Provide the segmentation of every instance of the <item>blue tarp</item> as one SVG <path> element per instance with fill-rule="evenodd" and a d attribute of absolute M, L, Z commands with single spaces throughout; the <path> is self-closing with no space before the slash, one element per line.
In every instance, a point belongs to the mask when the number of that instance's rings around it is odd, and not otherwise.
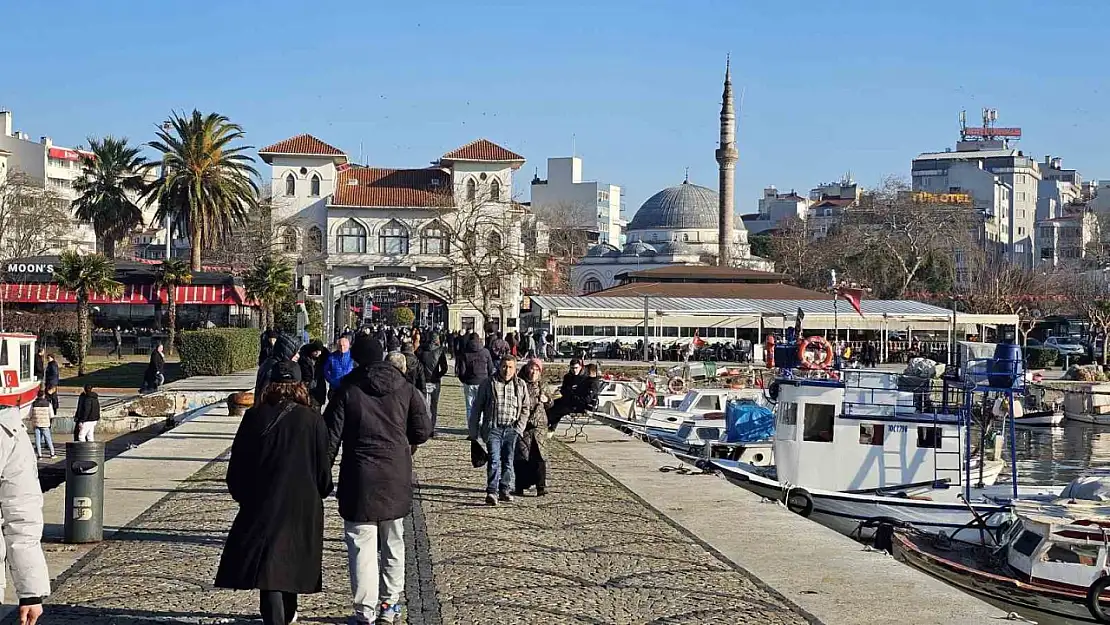
<path fill-rule="evenodd" d="M 728 443 L 745 443 L 769 440 L 773 437 L 775 430 L 775 419 L 771 410 L 749 400 L 728 401 L 725 415 Z"/>

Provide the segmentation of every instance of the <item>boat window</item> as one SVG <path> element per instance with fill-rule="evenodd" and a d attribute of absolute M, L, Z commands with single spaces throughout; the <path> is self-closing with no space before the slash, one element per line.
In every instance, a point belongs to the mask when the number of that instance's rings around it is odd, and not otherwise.
<path fill-rule="evenodd" d="M 1031 531 L 1025 531 L 1021 536 L 1014 544 L 1013 549 L 1019 553 L 1028 557 L 1032 555 L 1041 540 L 1041 535 Z"/>
<path fill-rule="evenodd" d="M 701 397 L 698 401 L 696 407 L 703 410 L 719 410 L 719 397 L 716 395 L 708 394 Z"/>
<path fill-rule="evenodd" d="M 777 407 L 778 418 L 776 427 L 777 437 L 786 440 L 796 440 L 797 416 L 797 404 L 789 402 L 780 402 Z"/>
<path fill-rule="evenodd" d="M 676 434 L 677 438 L 681 440 L 685 440 L 688 439 L 693 429 L 692 424 L 687 423 L 680 426 Z"/>
<path fill-rule="evenodd" d="M 9 364 L 7 340 L 5 339 L 0 342 L 0 366 L 8 366 Z"/>
<path fill-rule="evenodd" d="M 833 405 L 810 403 L 805 404 L 803 434 L 803 441 L 818 442 L 833 442 L 833 422 L 835 414 L 835 409 Z"/>
<path fill-rule="evenodd" d="M 881 424 L 860 424 L 860 432 L 859 443 L 863 445 L 871 445 L 882 446 L 884 443 L 884 437 L 885 427 Z"/>
<path fill-rule="evenodd" d="M 703 441 L 719 441 L 721 437 L 720 429 L 711 427 L 707 428 L 697 428 L 696 433 L 698 440 Z"/>
<path fill-rule="evenodd" d="M 918 427 L 917 448 L 930 448 L 937 449 L 941 448 L 942 439 L 940 429 L 936 427 Z"/>
<path fill-rule="evenodd" d="M 1098 559 L 1099 551 L 1099 547 L 1094 545 L 1067 545 L 1053 544 L 1042 558 L 1044 562 L 1076 564 L 1087 566 L 1095 566 Z"/>
<path fill-rule="evenodd" d="M 33 370 L 32 369 L 32 345 L 28 343 L 20 344 L 20 381 L 24 382 L 32 379 Z"/>
<path fill-rule="evenodd" d="M 698 393 L 692 390 L 687 392 L 687 393 L 678 406 L 678 410 L 683 411 L 689 411 L 692 407 L 696 398 L 698 397 Z"/>

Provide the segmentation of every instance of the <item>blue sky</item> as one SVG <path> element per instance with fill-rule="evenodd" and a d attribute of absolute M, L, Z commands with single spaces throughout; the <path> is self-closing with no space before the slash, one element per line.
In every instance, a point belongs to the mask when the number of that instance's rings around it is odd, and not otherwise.
<path fill-rule="evenodd" d="M 256 147 L 305 131 L 379 166 L 420 166 L 454 147 L 483 136 L 521 153 L 528 159 L 516 184 L 523 200 L 535 166 L 544 175 L 546 158 L 576 152 L 585 159 L 585 175 L 625 186 L 629 216 L 653 191 L 680 182 L 688 165 L 692 182 L 715 187 L 717 119 L 725 53 L 732 54 L 734 82 L 745 94 L 740 121 L 737 210 L 751 213 L 765 184 L 803 191 L 848 172 L 866 186 L 889 174 L 906 175 L 913 155 L 954 145 L 961 107 L 975 120 L 984 105 L 1000 109 L 1000 125 L 1024 127 L 1023 151 L 1040 159 L 1051 152 L 1089 179 L 1110 178 L 1110 81 L 1105 70 L 1110 2 L 991 1 L 799 0 L 790 3 L 740 0 L 501 2 L 361 2 L 223 1 L 161 2 L 56 0 L 8 3 L 0 52 L 4 72 L 0 106 L 14 110 L 16 129 L 70 146 L 107 133 L 147 142 L 156 124 L 174 109 L 217 110 L 243 126 Z"/>

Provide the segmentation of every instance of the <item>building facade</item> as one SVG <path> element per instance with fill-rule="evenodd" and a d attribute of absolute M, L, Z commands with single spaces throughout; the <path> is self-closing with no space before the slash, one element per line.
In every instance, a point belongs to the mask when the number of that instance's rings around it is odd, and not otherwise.
<path fill-rule="evenodd" d="M 754 234 L 776 229 L 784 222 L 793 219 L 806 220 L 811 201 L 799 195 L 793 190 L 787 193 L 780 193 L 774 185 L 763 189 L 763 195 L 759 200 L 757 213 L 744 215 L 742 220 L 748 232 Z"/>
<path fill-rule="evenodd" d="M 590 241 L 619 245 L 623 244 L 622 232 L 626 222 L 622 219 L 623 203 L 621 186 L 595 181 L 582 180 L 582 159 L 576 156 L 571 157 L 549 158 L 547 162 L 547 179 L 540 179 L 536 174 L 531 183 L 530 201 L 533 212 L 553 228 L 566 228 L 581 229 L 591 233 Z"/>
<path fill-rule="evenodd" d="M 403 169 L 363 166 L 350 163 L 344 152 L 310 135 L 302 134 L 261 149 L 260 157 L 271 166 L 271 182 L 274 195 L 273 218 L 281 251 L 297 259 L 308 297 L 323 303 L 325 324 L 330 332 L 384 316 L 400 305 L 413 309 L 420 323 L 463 329 L 481 328 L 484 320 L 507 330 L 516 327 L 521 297 L 521 274 L 517 263 L 523 255 L 521 232 L 524 211 L 510 199 L 514 174 L 524 162 L 524 158 L 483 138 L 440 156 L 430 167 Z"/>

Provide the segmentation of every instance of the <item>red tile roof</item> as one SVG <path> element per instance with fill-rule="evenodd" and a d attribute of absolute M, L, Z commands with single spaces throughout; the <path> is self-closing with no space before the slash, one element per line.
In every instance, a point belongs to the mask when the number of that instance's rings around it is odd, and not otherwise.
<path fill-rule="evenodd" d="M 494 162 L 511 161 L 525 161 L 523 157 L 483 138 L 472 142 L 445 154 L 441 158 L 446 161 L 456 160 L 471 161 L 490 161 Z"/>
<path fill-rule="evenodd" d="M 260 149 L 259 154 L 299 154 L 334 156 L 345 156 L 344 152 L 332 146 L 309 134 L 301 134 Z"/>
<path fill-rule="evenodd" d="M 411 169 L 392 169 L 369 167 L 351 167 L 339 173 L 335 192 L 330 203 L 335 206 L 381 207 L 447 207 L 453 204 L 451 177 L 449 173 L 437 168 Z"/>

